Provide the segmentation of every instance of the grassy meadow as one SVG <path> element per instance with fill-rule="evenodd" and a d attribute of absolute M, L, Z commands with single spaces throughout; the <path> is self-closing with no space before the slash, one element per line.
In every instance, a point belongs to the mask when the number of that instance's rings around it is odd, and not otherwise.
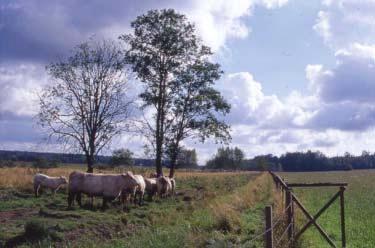
<path fill-rule="evenodd" d="M 345 208 L 347 244 L 347 248 L 370 248 L 375 247 L 375 171 L 371 170 L 359 170 L 355 171 L 320 172 L 286 173 L 278 173 L 290 183 L 295 182 L 346 182 L 350 184 L 345 191 Z M 293 189 L 296 195 L 313 215 L 337 192 L 338 188 L 332 188 Z M 335 242 L 338 247 L 341 247 L 341 239 L 339 209 L 339 201 L 336 201 L 317 221 Z M 307 230 L 302 236 L 303 238 L 300 247 L 307 248 L 321 248 L 330 247 L 320 235 L 318 231 L 313 227 Z M 302 224 L 306 223 L 306 218 L 302 218 L 303 214 L 299 214 L 298 226 L 302 228 Z"/>
<path fill-rule="evenodd" d="M 64 188 L 55 197 L 48 191 L 44 191 L 41 197 L 35 198 L 32 191 L 32 177 L 37 171 L 37 169 L 16 167 L 17 168 L 0 168 L 0 247 L 47 247 L 51 246 L 58 247 L 236 247 L 263 247 L 262 237 L 253 242 L 254 237 L 264 229 L 263 212 L 264 206 L 274 201 L 276 196 L 272 180 L 266 173 L 234 172 L 211 173 L 186 171 L 177 171 L 176 177 L 177 187 L 177 195 L 167 199 L 150 201 L 146 199 L 144 205 L 140 206 L 130 205 L 124 209 L 118 204 L 110 204 L 108 209 L 104 211 L 100 210 L 101 199 L 97 198 L 93 210 L 86 206 L 82 208 L 67 209 L 66 192 Z M 52 176 L 67 175 L 78 167 L 71 166 L 44 170 L 42 172 Z M 147 176 L 150 171 L 143 169 L 133 168 L 136 172 Z M 104 173 L 115 172 L 112 170 L 105 170 Z M 84 205 L 88 198 L 83 198 Z"/>

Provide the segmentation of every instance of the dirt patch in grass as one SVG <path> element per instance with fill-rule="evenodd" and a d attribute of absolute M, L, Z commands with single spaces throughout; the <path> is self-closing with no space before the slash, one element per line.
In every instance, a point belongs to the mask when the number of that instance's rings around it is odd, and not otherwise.
<path fill-rule="evenodd" d="M 102 225 L 94 226 L 87 228 L 78 228 L 64 233 L 64 238 L 62 241 L 55 244 L 56 247 L 66 247 L 66 244 L 70 244 L 74 247 L 75 244 L 79 244 L 82 240 L 82 239 L 86 239 L 90 237 L 94 240 L 98 240 L 99 243 L 103 243 L 106 240 L 110 240 L 116 237 L 125 237 L 133 235 L 140 230 L 140 227 L 134 224 L 129 223 L 125 225 L 120 225 L 120 224 L 112 226 L 106 225 Z"/>
<path fill-rule="evenodd" d="M 9 221 L 15 220 L 27 217 L 34 215 L 36 215 L 38 211 L 25 208 L 26 209 L 17 209 L 8 211 L 4 211 L 0 212 L 0 223 L 5 223 Z"/>
<path fill-rule="evenodd" d="M 81 217 L 80 215 L 76 214 L 64 214 L 56 212 L 51 211 L 47 211 L 47 210 L 41 208 L 39 211 L 39 215 L 45 217 L 61 219 L 70 218 L 80 219 Z"/>

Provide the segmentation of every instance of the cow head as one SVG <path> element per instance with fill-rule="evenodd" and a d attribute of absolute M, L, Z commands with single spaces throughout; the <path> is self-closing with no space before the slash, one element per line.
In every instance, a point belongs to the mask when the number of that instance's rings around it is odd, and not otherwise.
<path fill-rule="evenodd" d="M 134 176 L 132 172 L 128 171 L 127 172 L 122 174 L 123 178 L 129 182 L 135 185 L 139 183 L 138 182 L 136 178 Z"/>
<path fill-rule="evenodd" d="M 68 182 L 67 183 L 67 178 L 63 176 L 60 176 L 59 179 L 60 179 L 60 183 L 63 184 L 67 184 Z"/>

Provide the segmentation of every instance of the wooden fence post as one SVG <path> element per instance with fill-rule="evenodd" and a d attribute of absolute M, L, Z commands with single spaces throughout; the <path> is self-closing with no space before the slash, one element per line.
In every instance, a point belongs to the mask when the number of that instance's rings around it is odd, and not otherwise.
<path fill-rule="evenodd" d="M 344 203 L 344 194 L 345 188 L 346 187 L 342 186 L 340 188 L 340 205 L 341 221 L 341 225 L 342 243 L 342 248 L 346 248 L 346 242 L 345 225 L 345 220 Z"/>
<path fill-rule="evenodd" d="M 272 220 L 272 207 L 270 206 L 266 206 L 265 209 L 265 217 L 266 221 L 265 240 L 266 248 L 273 248 L 273 237 Z"/>
<path fill-rule="evenodd" d="M 288 240 L 292 240 L 291 244 L 293 244 L 294 232 L 294 226 L 293 219 L 294 215 L 293 202 L 291 190 L 289 187 L 286 191 L 286 204 L 285 208 L 287 211 L 287 226 L 289 227 L 288 232 Z"/>

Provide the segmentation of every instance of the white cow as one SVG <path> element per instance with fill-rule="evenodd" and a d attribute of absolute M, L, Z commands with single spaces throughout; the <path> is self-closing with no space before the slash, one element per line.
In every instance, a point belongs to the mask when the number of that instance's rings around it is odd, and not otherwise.
<path fill-rule="evenodd" d="M 62 176 L 58 177 L 52 177 L 42 174 L 39 173 L 35 175 L 33 180 L 34 188 L 34 192 L 36 197 L 38 197 L 39 193 L 39 189 L 42 187 L 51 189 L 51 192 L 52 190 L 55 195 L 57 191 L 62 185 L 67 184 L 67 180 L 66 178 Z"/>
<path fill-rule="evenodd" d="M 172 189 L 172 184 L 170 178 L 163 176 L 156 178 L 157 184 L 157 192 L 159 196 L 160 197 L 162 198 L 167 196 L 171 193 Z"/>
<path fill-rule="evenodd" d="M 131 172 L 127 172 L 123 174 L 102 174 L 84 173 L 75 171 L 70 174 L 69 179 L 69 189 L 68 204 L 70 208 L 75 197 L 79 205 L 81 206 L 81 193 L 87 194 L 89 197 L 99 196 L 103 197 L 103 203 L 102 207 L 105 208 L 107 200 L 118 198 L 121 194 L 124 189 L 132 191 L 133 197 L 139 184 L 135 176 Z"/>

